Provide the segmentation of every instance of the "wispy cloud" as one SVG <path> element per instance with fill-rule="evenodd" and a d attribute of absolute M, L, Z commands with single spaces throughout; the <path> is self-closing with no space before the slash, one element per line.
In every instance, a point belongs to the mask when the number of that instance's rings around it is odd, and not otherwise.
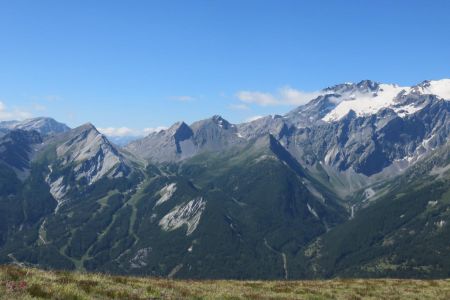
<path fill-rule="evenodd" d="M 138 130 L 127 127 L 108 127 L 98 128 L 99 132 L 107 136 L 114 137 L 119 137 L 134 136 L 138 137 L 139 136 L 144 136 L 154 132 L 158 132 L 162 130 L 167 129 L 167 127 L 163 126 L 157 126 L 159 127 L 151 128 L 145 128 L 141 130 Z"/>
<path fill-rule="evenodd" d="M 0 120 L 4 121 L 5 120 L 21 120 L 26 119 L 32 117 L 32 114 L 19 108 L 14 108 L 10 109 L 5 105 L 3 101 L 0 101 Z"/>
<path fill-rule="evenodd" d="M 263 106 L 274 105 L 278 104 L 278 101 L 272 94 L 255 91 L 241 91 L 237 93 L 237 95 L 238 99 L 246 103 L 262 105 Z"/>
<path fill-rule="evenodd" d="M 301 105 L 306 103 L 324 93 L 320 91 L 314 92 L 306 92 L 295 89 L 287 86 L 281 88 L 275 93 L 269 93 L 257 91 L 238 91 L 236 94 L 237 98 L 241 101 L 248 104 L 255 104 L 263 106 L 280 105 Z"/>

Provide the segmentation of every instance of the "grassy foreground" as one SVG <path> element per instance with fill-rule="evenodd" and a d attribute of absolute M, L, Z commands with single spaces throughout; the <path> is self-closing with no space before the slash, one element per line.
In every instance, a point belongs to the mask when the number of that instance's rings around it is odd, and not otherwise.
<path fill-rule="evenodd" d="M 152 278 L 112 276 L 96 274 L 88 274 L 68 272 L 56 272 L 10 266 L 0 266 L 0 299 L 95 299 L 450 299 L 450 280 L 363 280 L 287 281 L 249 281 L 207 280 L 201 281 L 158 279 Z"/>

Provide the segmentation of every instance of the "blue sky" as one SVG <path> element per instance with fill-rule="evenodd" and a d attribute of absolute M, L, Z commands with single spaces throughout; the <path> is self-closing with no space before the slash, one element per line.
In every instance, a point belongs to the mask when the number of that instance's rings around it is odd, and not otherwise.
<path fill-rule="evenodd" d="M 287 112 L 306 99 L 310 93 L 334 84 L 365 79 L 409 85 L 428 79 L 450 78 L 450 1 L 443 0 L 425 1 L 402 0 L 370 1 L 248 1 L 170 1 L 98 1 L 0 0 L 0 119 L 22 118 L 43 115 L 53 117 L 74 127 L 89 121 L 102 128 L 128 128 L 135 133 L 160 126 L 168 126 L 179 120 L 190 122 L 218 114 L 233 122 L 241 122 L 253 116 Z"/>

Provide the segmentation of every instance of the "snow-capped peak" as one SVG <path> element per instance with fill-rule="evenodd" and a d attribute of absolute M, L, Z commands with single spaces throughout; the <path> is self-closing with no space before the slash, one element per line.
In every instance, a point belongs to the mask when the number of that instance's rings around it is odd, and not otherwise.
<path fill-rule="evenodd" d="M 405 87 L 394 84 L 379 84 L 369 81 L 363 81 L 350 87 L 341 85 L 339 89 L 334 89 L 337 93 L 336 97 L 333 101 L 338 105 L 322 118 L 323 121 L 329 122 L 338 120 L 348 114 L 351 110 L 355 112 L 357 116 L 370 115 L 375 113 L 384 108 L 390 108 L 397 112 L 398 115 L 402 117 L 414 113 L 423 107 L 409 103 L 405 106 L 398 102 L 398 95 L 419 94 L 431 94 L 446 100 L 450 100 L 450 79 L 441 79 L 443 80 L 425 81 L 418 85 L 411 87 Z"/>
<path fill-rule="evenodd" d="M 361 82 L 355 83 L 346 82 L 346 83 L 335 85 L 331 87 L 326 88 L 322 91 L 324 95 L 325 94 L 348 94 L 357 92 L 362 93 L 368 93 L 377 91 L 379 88 L 379 83 L 369 80 L 362 80 Z"/>
<path fill-rule="evenodd" d="M 448 100 L 450 100 L 450 79 L 441 79 L 443 80 L 439 80 L 425 81 L 420 84 L 413 87 L 411 89 L 412 92 L 423 94 L 431 94 L 443 99 Z"/>
<path fill-rule="evenodd" d="M 377 90 L 367 90 L 363 91 L 359 90 L 355 91 L 349 91 L 341 95 L 335 100 L 338 102 L 337 106 L 322 119 L 327 122 L 338 120 L 349 113 L 352 109 L 358 116 L 372 114 L 383 108 L 393 106 L 395 103 L 395 98 L 400 92 L 409 90 L 409 87 L 403 87 L 393 84 L 379 84 Z"/>

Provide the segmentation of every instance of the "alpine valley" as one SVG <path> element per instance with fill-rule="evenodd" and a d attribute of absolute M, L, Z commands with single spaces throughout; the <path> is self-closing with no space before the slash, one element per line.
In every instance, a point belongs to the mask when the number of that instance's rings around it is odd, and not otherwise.
<path fill-rule="evenodd" d="M 118 274 L 164 276 L 171 278 L 299 279 L 305 278 L 372 277 L 444 278 L 450 276 L 450 96 L 450 79 L 423 82 L 409 88 L 365 80 L 356 84 L 346 83 L 323 89 L 316 98 L 284 115 L 267 116 L 248 123 L 232 124 L 218 115 L 190 124 L 179 122 L 168 128 L 121 146 L 114 144 L 90 123 L 72 129 L 50 118 L 0 122 L 0 264 L 12 263 L 43 268 L 102 272 Z"/>

